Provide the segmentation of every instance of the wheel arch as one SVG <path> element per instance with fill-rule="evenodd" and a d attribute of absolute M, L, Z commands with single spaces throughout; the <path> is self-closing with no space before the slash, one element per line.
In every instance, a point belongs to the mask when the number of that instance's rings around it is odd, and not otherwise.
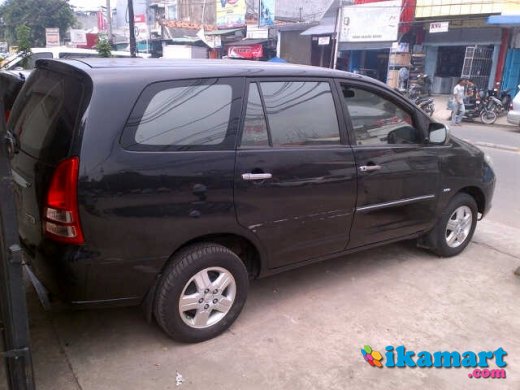
<path fill-rule="evenodd" d="M 458 193 L 465 193 L 469 195 L 474 198 L 477 204 L 477 208 L 479 213 L 482 214 L 485 212 L 486 206 L 486 198 L 483 190 L 478 187 L 474 186 L 468 186 L 459 190 Z"/>
<path fill-rule="evenodd" d="M 175 249 L 163 266 L 148 291 L 142 303 L 143 308 L 147 321 L 151 323 L 153 316 L 153 307 L 158 283 L 165 268 L 171 261 L 175 254 L 187 247 L 203 242 L 220 244 L 236 254 L 244 263 L 248 272 L 250 279 L 257 278 L 261 273 L 266 260 L 260 248 L 249 239 L 241 235 L 234 233 L 215 233 L 196 237 L 187 241 Z"/>

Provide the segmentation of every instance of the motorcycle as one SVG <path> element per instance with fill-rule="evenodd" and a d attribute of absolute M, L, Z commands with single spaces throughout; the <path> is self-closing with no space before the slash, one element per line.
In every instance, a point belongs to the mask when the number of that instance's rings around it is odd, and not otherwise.
<path fill-rule="evenodd" d="M 465 104 L 465 112 L 462 118 L 463 121 L 472 121 L 478 117 L 484 124 L 490 125 L 496 122 L 498 116 L 494 108 L 495 102 L 488 97 L 479 97 L 473 102 L 471 101 Z"/>
<path fill-rule="evenodd" d="M 416 105 L 424 111 L 431 117 L 435 111 L 435 107 L 433 98 L 429 97 L 418 97 L 414 100 L 412 100 Z"/>
<path fill-rule="evenodd" d="M 411 99 L 416 98 L 423 95 L 431 96 L 432 91 L 431 89 L 432 83 L 430 77 L 426 74 L 419 74 L 416 80 L 410 83 L 410 85 L 408 93 Z"/>
<path fill-rule="evenodd" d="M 500 86 L 500 82 L 496 82 L 496 87 L 492 90 L 488 91 L 490 96 L 496 97 L 500 102 L 502 107 L 501 108 L 500 112 L 497 114 L 506 113 L 511 109 L 512 101 L 512 97 L 510 92 L 514 89 L 510 88 L 505 90 L 501 90 Z"/>
<path fill-rule="evenodd" d="M 395 91 L 403 95 L 408 97 L 412 102 L 424 111 L 431 117 L 435 111 L 435 107 L 433 98 L 429 97 L 422 97 L 416 94 L 410 95 L 408 90 L 408 95 L 406 89 L 393 88 Z"/>

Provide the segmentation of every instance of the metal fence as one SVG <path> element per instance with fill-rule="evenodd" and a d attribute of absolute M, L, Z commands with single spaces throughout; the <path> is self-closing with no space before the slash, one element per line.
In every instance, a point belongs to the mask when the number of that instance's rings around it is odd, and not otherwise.
<path fill-rule="evenodd" d="M 465 55 L 461 77 L 473 80 L 479 89 L 487 90 L 492 66 L 492 62 L 493 48 L 485 46 L 470 46 L 466 48 Z"/>

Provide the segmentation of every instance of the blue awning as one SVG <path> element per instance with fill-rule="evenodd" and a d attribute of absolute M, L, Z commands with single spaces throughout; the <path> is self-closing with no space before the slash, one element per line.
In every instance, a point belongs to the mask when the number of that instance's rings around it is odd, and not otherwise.
<path fill-rule="evenodd" d="M 520 15 L 491 15 L 493 16 L 489 16 L 487 20 L 487 24 L 497 25 L 504 26 L 520 26 Z"/>

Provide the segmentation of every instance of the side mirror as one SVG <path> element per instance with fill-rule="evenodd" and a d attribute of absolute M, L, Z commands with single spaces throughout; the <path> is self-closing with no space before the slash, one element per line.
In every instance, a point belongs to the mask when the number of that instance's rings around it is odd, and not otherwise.
<path fill-rule="evenodd" d="M 429 125 L 428 132 L 428 142 L 431 144 L 443 144 L 446 142 L 448 135 L 448 128 L 443 124 L 434 122 Z"/>

